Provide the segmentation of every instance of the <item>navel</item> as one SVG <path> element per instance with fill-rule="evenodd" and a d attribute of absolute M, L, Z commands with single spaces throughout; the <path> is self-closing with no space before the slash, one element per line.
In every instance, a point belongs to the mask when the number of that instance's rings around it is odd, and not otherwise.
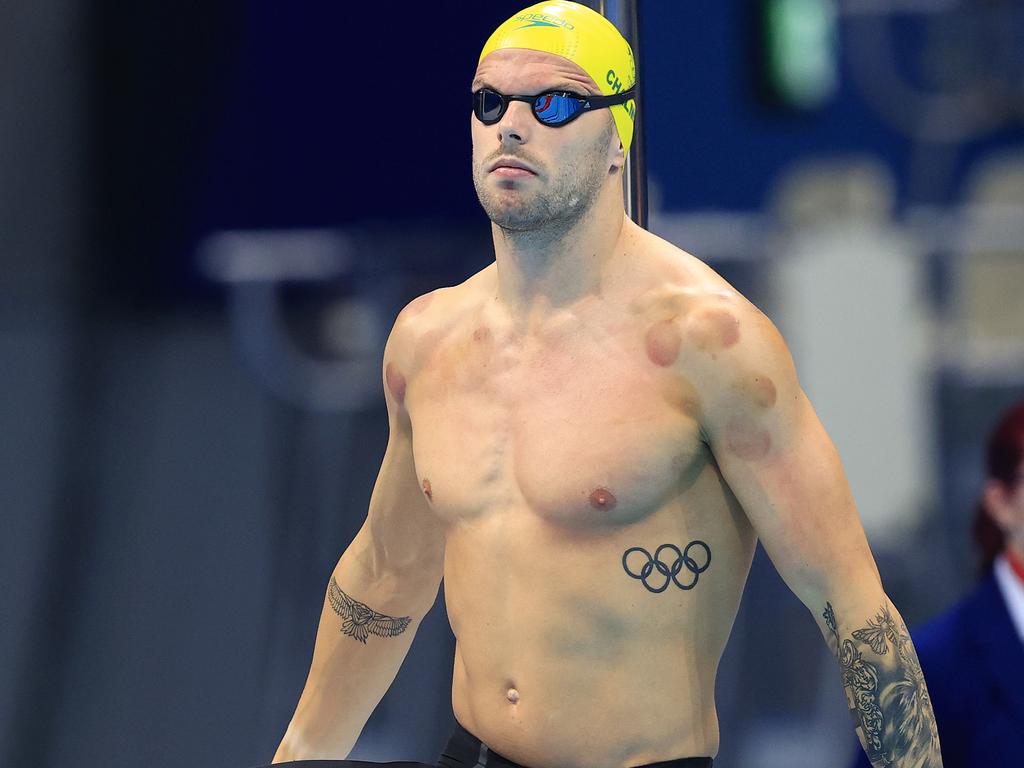
<path fill-rule="evenodd" d="M 422 488 L 423 492 L 427 499 L 432 501 L 432 493 L 431 484 L 428 478 L 424 478 L 422 482 Z"/>
<path fill-rule="evenodd" d="M 514 688 L 509 688 L 506 693 L 506 697 L 509 702 L 513 704 L 517 704 L 519 702 L 520 696 L 519 692 Z"/>

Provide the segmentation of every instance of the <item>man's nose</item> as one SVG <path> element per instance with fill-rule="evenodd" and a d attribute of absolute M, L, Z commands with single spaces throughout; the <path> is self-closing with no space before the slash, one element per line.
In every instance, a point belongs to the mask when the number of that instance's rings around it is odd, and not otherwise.
<path fill-rule="evenodd" d="M 528 140 L 531 126 L 528 121 L 534 120 L 531 111 L 531 104 L 519 101 L 511 101 L 498 124 L 499 141 L 503 143 L 510 141 L 522 143 Z"/>

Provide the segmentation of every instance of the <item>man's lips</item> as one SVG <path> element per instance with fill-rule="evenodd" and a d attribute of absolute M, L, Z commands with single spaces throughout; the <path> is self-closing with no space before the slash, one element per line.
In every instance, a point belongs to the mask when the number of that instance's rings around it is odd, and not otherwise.
<path fill-rule="evenodd" d="M 504 158 L 496 161 L 490 166 L 489 171 L 498 173 L 503 176 L 515 176 L 536 175 L 536 172 L 526 164 L 513 158 Z"/>
<path fill-rule="evenodd" d="M 537 175 L 530 171 L 519 167 L 497 166 L 491 173 L 499 176 L 512 178 L 521 177 L 528 177 Z"/>

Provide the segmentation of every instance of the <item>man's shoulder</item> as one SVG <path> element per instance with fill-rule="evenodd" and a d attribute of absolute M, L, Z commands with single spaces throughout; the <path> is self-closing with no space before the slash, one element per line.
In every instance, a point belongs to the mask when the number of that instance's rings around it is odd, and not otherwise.
<path fill-rule="evenodd" d="M 699 393 L 707 417 L 717 412 L 726 415 L 745 411 L 787 413 L 787 409 L 769 407 L 787 395 L 791 401 L 799 386 L 788 346 L 773 322 L 752 302 L 702 260 L 669 244 L 652 239 L 652 244 L 643 261 L 652 263 L 656 278 L 638 300 L 646 324 L 649 356 L 657 360 L 673 359 L 672 368 Z"/>
<path fill-rule="evenodd" d="M 785 344 L 773 322 L 752 302 L 709 265 L 697 257 L 657 237 L 646 250 L 644 260 L 650 267 L 652 280 L 634 302 L 633 310 L 649 317 L 649 322 L 671 324 L 677 331 L 682 349 L 687 355 L 680 355 L 680 361 L 692 363 L 703 361 L 715 364 L 714 369 L 721 370 L 735 364 L 742 364 L 748 356 L 787 354 Z"/>
<path fill-rule="evenodd" d="M 466 314 L 481 305 L 488 294 L 484 287 L 490 267 L 486 267 L 460 283 L 448 286 L 442 286 L 414 298 L 405 305 L 396 318 L 391 334 L 390 345 L 410 356 L 425 343 L 436 338 L 455 327 Z"/>
<path fill-rule="evenodd" d="M 644 233 L 639 243 L 639 259 L 644 268 L 646 285 L 634 304 L 634 308 L 699 324 L 713 322 L 716 314 L 725 311 L 740 315 L 746 312 L 759 311 L 755 306 L 710 265 L 698 257 L 651 233 Z"/>

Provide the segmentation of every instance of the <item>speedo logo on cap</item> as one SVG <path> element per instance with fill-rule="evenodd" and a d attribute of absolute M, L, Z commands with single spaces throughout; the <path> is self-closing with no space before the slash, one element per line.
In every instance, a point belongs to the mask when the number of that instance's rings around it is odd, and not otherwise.
<path fill-rule="evenodd" d="M 546 27 L 563 28 L 567 30 L 574 30 L 575 26 L 570 22 L 559 17 L 546 14 L 536 13 L 528 13 L 512 17 L 517 21 L 530 22 L 516 28 L 516 32 L 520 29 L 531 27 Z"/>

